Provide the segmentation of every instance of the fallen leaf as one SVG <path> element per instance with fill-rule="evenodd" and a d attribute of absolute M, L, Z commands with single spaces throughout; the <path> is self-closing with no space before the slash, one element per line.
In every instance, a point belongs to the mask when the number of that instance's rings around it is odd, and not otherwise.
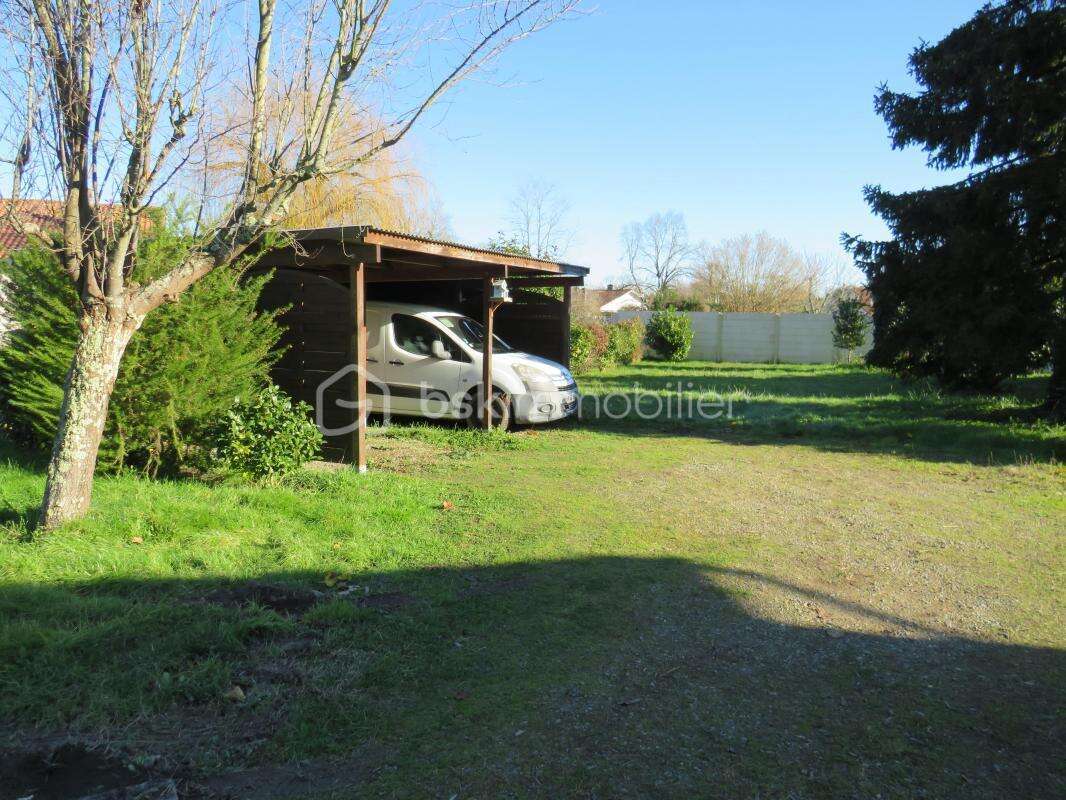
<path fill-rule="evenodd" d="M 342 545 L 340 541 L 334 541 L 332 545 L 332 549 L 336 550 L 340 549 Z"/>
<path fill-rule="evenodd" d="M 134 544 L 143 544 L 143 537 L 139 536 L 131 536 L 130 542 Z"/>
<path fill-rule="evenodd" d="M 230 687 L 227 691 L 222 694 L 223 698 L 232 702 L 242 702 L 245 698 L 245 694 L 243 690 L 240 686 L 235 685 Z"/>
<path fill-rule="evenodd" d="M 450 510 L 454 508 L 454 503 L 446 500 L 442 502 L 440 506 L 441 510 Z"/>
<path fill-rule="evenodd" d="M 326 586 L 331 588 L 336 587 L 342 587 L 346 585 L 349 579 L 347 575 L 342 574 L 332 571 L 328 571 L 324 577 L 323 581 Z"/>

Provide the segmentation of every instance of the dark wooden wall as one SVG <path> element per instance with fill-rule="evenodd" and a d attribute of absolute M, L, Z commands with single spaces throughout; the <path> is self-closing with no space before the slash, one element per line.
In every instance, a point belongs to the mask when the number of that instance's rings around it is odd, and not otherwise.
<path fill-rule="evenodd" d="M 350 362 L 349 347 L 352 326 L 346 285 L 312 272 L 292 269 L 278 269 L 265 287 L 260 299 L 260 307 L 271 310 L 291 306 L 279 319 L 286 329 L 280 344 L 288 349 L 271 372 L 272 380 L 292 398 L 315 407 L 317 388 L 321 383 Z M 323 423 L 330 428 L 339 428 L 350 423 L 353 412 L 337 405 L 337 399 L 349 400 L 351 395 L 351 381 L 344 378 L 324 391 Z M 346 458 L 347 436 L 328 437 L 323 450 L 324 457 L 336 460 Z"/>
<path fill-rule="evenodd" d="M 497 335 L 514 348 L 550 359 L 565 365 L 569 365 L 569 309 L 564 302 L 540 293 L 527 290 L 512 291 L 513 302 L 502 305 L 495 313 L 495 324 Z"/>

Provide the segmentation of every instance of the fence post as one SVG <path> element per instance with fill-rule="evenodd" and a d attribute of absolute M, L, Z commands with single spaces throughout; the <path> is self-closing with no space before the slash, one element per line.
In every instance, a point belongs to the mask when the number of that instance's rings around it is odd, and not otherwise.
<path fill-rule="evenodd" d="M 780 343 L 781 321 L 781 314 L 774 314 L 773 319 L 773 331 L 772 335 L 773 347 L 773 363 L 780 363 Z"/>
<path fill-rule="evenodd" d="M 716 323 L 716 333 L 717 337 L 716 346 L 716 360 L 721 363 L 724 359 L 724 326 L 725 316 L 724 312 L 718 312 Z"/>

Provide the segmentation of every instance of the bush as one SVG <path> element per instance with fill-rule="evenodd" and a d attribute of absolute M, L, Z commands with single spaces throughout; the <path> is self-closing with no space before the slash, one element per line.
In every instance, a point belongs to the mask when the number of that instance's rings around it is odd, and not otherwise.
<path fill-rule="evenodd" d="M 692 323 L 686 314 L 672 309 L 666 309 L 654 312 L 646 328 L 646 343 L 667 361 L 681 361 L 686 358 L 690 350 L 693 338 Z"/>
<path fill-rule="evenodd" d="M 633 364 L 641 359 L 643 352 L 643 342 L 645 334 L 645 326 L 640 318 L 635 317 L 616 323 L 610 324 L 606 327 L 607 333 L 607 344 L 605 360 L 612 364 L 627 365 Z"/>
<path fill-rule="evenodd" d="M 592 371 L 602 367 L 608 348 L 608 334 L 604 326 L 598 323 L 571 323 L 571 366 L 574 371 L 580 373 Z"/>
<path fill-rule="evenodd" d="M 239 283 L 232 272 L 220 271 L 207 276 L 181 295 L 178 303 L 167 304 L 149 314 L 127 349 L 114 387 L 100 453 L 101 469 L 137 466 L 152 474 L 179 467 L 207 443 L 211 427 L 225 414 L 235 396 L 249 395 L 266 383 L 281 331 L 274 314 L 256 313 L 256 304 L 266 276 Z M 76 292 L 52 251 L 38 244 L 19 250 L 0 262 L 0 272 L 5 280 L 3 312 L 15 325 L 0 347 L 0 411 L 9 435 L 27 445 L 47 449 L 54 438 L 65 378 L 78 334 Z M 185 255 L 186 241 L 162 221 L 139 248 L 132 279 L 143 283 L 172 266 Z"/>
<path fill-rule="evenodd" d="M 672 287 L 666 287 L 655 293 L 650 304 L 652 311 L 672 309 L 683 311 L 705 311 L 709 310 L 708 304 L 704 302 L 690 293 L 684 293 Z"/>
<path fill-rule="evenodd" d="M 312 408 L 304 402 L 295 404 L 274 385 L 270 385 L 247 400 L 237 399 L 214 434 L 215 453 L 219 464 L 229 470 L 257 477 L 281 475 L 294 471 L 318 454 L 323 440 L 321 432 L 310 419 Z"/>

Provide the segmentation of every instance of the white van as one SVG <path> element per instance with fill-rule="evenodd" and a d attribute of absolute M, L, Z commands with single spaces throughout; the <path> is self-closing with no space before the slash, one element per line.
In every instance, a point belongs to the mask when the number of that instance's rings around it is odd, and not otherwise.
<path fill-rule="evenodd" d="M 484 330 L 482 323 L 458 313 L 422 305 L 370 301 L 366 302 L 368 397 L 375 411 L 383 410 L 378 404 L 383 402 L 390 414 L 477 421 L 478 393 L 482 378 L 482 349 Z M 492 370 L 494 426 L 508 428 L 512 423 L 531 424 L 560 420 L 577 412 L 579 401 L 577 386 L 569 370 L 558 363 L 533 355 L 515 351 L 497 336 L 493 338 Z"/>

